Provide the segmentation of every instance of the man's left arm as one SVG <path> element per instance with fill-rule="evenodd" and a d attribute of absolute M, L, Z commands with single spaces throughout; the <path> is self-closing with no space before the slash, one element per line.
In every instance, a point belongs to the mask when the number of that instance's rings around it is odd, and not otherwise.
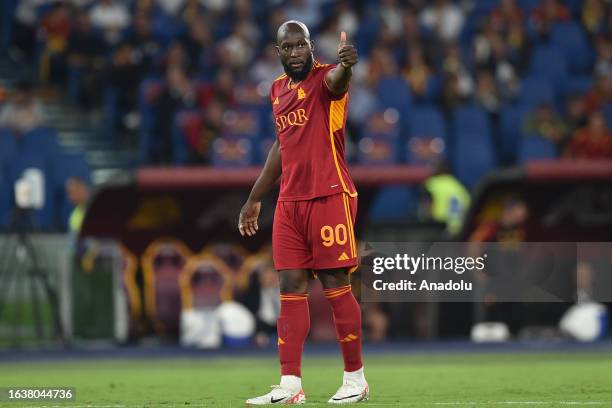
<path fill-rule="evenodd" d="M 343 96 L 348 90 L 350 81 L 352 74 L 352 66 L 358 62 L 358 56 L 356 48 L 352 45 L 346 45 L 346 32 L 341 32 L 338 50 L 339 63 L 336 67 L 328 71 L 325 76 L 325 82 L 330 92 L 337 96 Z"/>

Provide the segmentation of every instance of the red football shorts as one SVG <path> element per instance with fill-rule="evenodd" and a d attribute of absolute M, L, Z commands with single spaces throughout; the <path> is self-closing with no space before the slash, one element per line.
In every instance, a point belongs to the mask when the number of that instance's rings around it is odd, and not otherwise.
<path fill-rule="evenodd" d="M 333 195 L 326 196 L 304 201 L 281 201 L 277 202 L 274 218 L 272 240 L 274 265 L 276 270 L 299 269 L 320 270 L 325 269 L 348 268 L 351 273 L 358 266 L 357 250 L 354 232 L 354 225 L 357 208 L 357 197 L 350 197 L 346 192 Z"/>

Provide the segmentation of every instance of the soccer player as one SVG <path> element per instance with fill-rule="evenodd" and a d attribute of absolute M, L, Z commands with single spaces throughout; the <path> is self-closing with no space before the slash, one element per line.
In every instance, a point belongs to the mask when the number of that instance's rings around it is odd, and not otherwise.
<path fill-rule="evenodd" d="M 277 324 L 278 350 L 281 368 L 281 382 L 265 395 L 247 400 L 247 404 L 304 403 L 306 399 L 301 382 L 301 357 L 310 322 L 307 295 L 308 280 L 317 277 L 322 283 L 326 297 L 333 311 L 334 321 L 344 360 L 343 383 L 328 403 L 354 403 L 368 399 L 369 390 L 363 371 L 361 351 L 361 314 L 359 305 L 351 292 L 350 273 L 356 269 L 358 261 L 353 227 L 357 208 L 357 194 L 345 163 L 344 131 L 348 104 L 348 89 L 353 67 L 358 61 L 356 49 L 346 43 L 346 34 L 341 32 L 338 49 L 339 64 L 322 64 L 315 60 L 313 54 L 314 46 L 306 26 L 300 22 L 291 20 L 282 24 L 277 33 L 277 51 L 285 72 L 272 83 L 270 96 L 276 123 L 277 137 L 268 155 L 265 165 L 240 213 L 238 228 L 242 235 L 253 236 L 258 230 L 257 221 L 263 197 L 281 176 L 280 191 L 274 217 L 272 240 L 274 264 L 280 275 L 281 309 Z"/>

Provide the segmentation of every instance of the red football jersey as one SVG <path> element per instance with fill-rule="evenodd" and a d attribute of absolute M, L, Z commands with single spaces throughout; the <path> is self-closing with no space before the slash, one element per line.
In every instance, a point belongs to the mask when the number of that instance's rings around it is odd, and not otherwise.
<path fill-rule="evenodd" d="M 315 61 L 309 75 L 302 81 L 294 85 L 286 74 L 282 75 L 273 82 L 270 94 L 279 142 L 282 167 L 281 185 L 279 197 L 279 201 L 300 201 L 345 192 L 353 196 L 357 194 L 353 183 L 346 167 L 344 133 L 348 104 L 348 93 L 339 97 L 335 96 L 330 92 L 324 79 L 326 73 L 336 65 L 322 64 Z"/>

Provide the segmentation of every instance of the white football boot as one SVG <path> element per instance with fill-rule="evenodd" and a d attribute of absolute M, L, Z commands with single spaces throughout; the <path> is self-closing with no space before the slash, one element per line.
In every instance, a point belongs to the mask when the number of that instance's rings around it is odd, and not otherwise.
<path fill-rule="evenodd" d="M 363 368 L 354 372 L 345 372 L 344 374 L 343 383 L 337 391 L 328 401 L 328 403 L 337 404 L 357 403 L 363 401 L 367 401 L 369 397 L 369 387 L 365 379 Z"/>
<path fill-rule="evenodd" d="M 306 401 L 305 392 L 301 389 L 296 393 L 290 391 L 290 390 L 283 388 L 279 385 L 274 385 L 270 387 L 273 389 L 267 394 L 249 399 L 245 400 L 247 405 L 255 405 L 278 404 L 304 404 Z"/>

